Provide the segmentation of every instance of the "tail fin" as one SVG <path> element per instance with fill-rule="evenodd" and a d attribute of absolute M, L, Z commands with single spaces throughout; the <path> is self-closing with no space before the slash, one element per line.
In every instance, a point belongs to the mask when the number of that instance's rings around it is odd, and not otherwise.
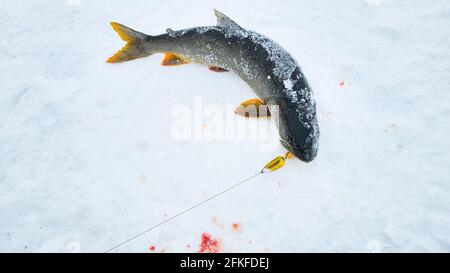
<path fill-rule="evenodd" d="M 144 42 L 149 36 L 143 33 L 134 30 L 118 23 L 112 22 L 111 25 L 115 31 L 116 31 L 123 41 L 128 42 L 125 46 L 115 54 L 106 61 L 109 63 L 115 63 L 128 61 L 143 57 L 150 56 L 148 55 L 152 54 L 146 51 L 143 45 Z"/>

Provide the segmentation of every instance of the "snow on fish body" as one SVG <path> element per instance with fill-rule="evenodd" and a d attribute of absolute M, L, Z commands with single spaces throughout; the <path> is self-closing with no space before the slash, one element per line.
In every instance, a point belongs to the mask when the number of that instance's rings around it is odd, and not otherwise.
<path fill-rule="evenodd" d="M 112 23 L 113 28 L 117 31 L 123 40 L 129 43 L 107 61 L 113 63 L 127 61 L 151 55 L 157 53 L 166 53 L 169 57 L 168 62 L 173 64 L 191 62 L 199 63 L 232 71 L 242 78 L 269 107 L 277 106 L 278 127 L 281 144 L 298 158 L 306 162 L 312 161 L 318 153 L 319 129 L 316 113 L 316 107 L 312 91 L 300 67 L 292 56 L 279 45 L 270 39 L 253 31 L 249 31 L 241 27 L 225 15 L 215 10 L 216 17 L 218 21 L 217 26 L 197 27 L 178 31 L 167 29 L 167 33 L 156 36 L 152 36 L 141 33 L 116 23 Z"/>

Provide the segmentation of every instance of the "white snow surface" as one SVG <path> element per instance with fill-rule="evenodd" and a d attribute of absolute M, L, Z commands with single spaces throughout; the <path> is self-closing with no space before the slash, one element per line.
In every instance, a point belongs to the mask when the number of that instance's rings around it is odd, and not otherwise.
<path fill-rule="evenodd" d="M 201 98 L 204 105 L 235 105 L 256 95 L 233 73 L 211 73 L 204 66 L 192 64 L 175 67 L 161 67 L 161 55 L 115 65 L 104 62 L 124 44 L 107 24 L 116 21 L 148 34 L 161 34 L 169 27 L 175 30 L 215 24 L 214 7 L 243 27 L 263 34 L 280 44 L 296 58 L 314 90 L 321 133 L 319 156 L 312 164 L 290 159 L 284 168 L 274 173 L 261 175 L 236 189 L 116 249 L 120 252 L 150 252 L 149 246 L 155 246 L 155 252 L 196 252 L 204 231 L 220 240 L 221 252 L 450 252 L 450 91 L 450 0 L 387 0 L 305 1 L 186 1 L 50 0 L 22 1 L 2 0 L 0 6 L 0 89 L 0 252 L 102 252 L 220 191 L 256 173 L 271 159 L 286 152 L 278 141 L 272 149 L 262 149 L 260 140 L 176 140 L 170 135 L 175 119 L 171 111 L 177 104 L 193 108 L 195 98 Z M 257 122 L 238 117 L 231 111 L 228 115 L 240 125 Z M 233 222 L 241 225 L 237 231 L 232 229 Z"/>

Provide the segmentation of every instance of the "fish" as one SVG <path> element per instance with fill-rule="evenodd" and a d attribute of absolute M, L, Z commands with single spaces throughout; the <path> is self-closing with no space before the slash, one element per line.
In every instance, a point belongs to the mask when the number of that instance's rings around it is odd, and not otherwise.
<path fill-rule="evenodd" d="M 276 117 L 278 130 L 281 144 L 296 157 L 305 162 L 310 162 L 314 160 L 318 153 L 320 133 L 316 110 L 316 104 L 311 87 L 297 61 L 279 44 L 267 37 L 254 31 L 245 29 L 221 12 L 214 10 L 217 21 L 217 25 L 196 27 L 180 30 L 167 29 L 165 33 L 153 36 L 142 33 L 115 22 L 111 23 L 112 27 L 127 44 L 115 54 L 106 61 L 110 63 L 119 63 L 145 57 L 159 53 L 165 54 L 163 65 L 179 65 L 191 62 L 207 65 L 213 71 L 219 72 L 232 71 L 248 84 L 258 97 L 240 104 L 265 105 L 270 109 L 270 115 Z"/>

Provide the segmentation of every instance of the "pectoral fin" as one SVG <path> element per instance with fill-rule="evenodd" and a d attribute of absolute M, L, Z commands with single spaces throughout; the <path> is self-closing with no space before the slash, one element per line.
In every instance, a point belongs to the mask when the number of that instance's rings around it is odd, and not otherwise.
<path fill-rule="evenodd" d="M 166 53 L 164 58 L 162 62 L 162 65 L 168 66 L 172 66 L 186 64 L 188 63 L 188 61 L 177 55 L 169 53 Z"/>
<path fill-rule="evenodd" d="M 235 113 L 242 116 L 249 117 L 267 117 L 271 115 L 269 109 L 268 110 L 268 105 L 261 100 L 257 98 L 253 98 L 255 99 L 250 99 L 243 102 L 235 109 Z"/>

